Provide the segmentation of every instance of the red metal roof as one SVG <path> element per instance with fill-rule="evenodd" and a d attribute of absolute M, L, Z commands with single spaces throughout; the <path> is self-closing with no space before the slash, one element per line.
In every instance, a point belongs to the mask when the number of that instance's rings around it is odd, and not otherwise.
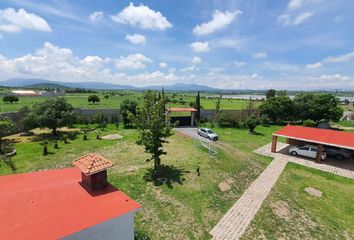
<path fill-rule="evenodd" d="M 103 192 L 94 196 L 90 195 L 80 184 L 81 178 L 81 171 L 77 168 L 65 168 L 67 169 L 52 170 L 48 171 L 9 175 L 0 177 L 0 239 L 14 240 L 25 239 L 35 239 L 40 240 L 57 239 L 61 238 L 111 219 L 116 218 L 129 212 L 136 211 L 142 207 L 122 192 L 111 186 L 110 186 Z"/>
<path fill-rule="evenodd" d="M 198 111 L 194 108 L 168 108 L 168 112 L 196 112 Z"/>
<path fill-rule="evenodd" d="M 345 148 L 354 150 L 354 134 L 348 132 L 331 130 L 315 128 L 298 126 L 293 126 L 289 125 L 272 134 L 278 136 L 286 137 L 301 140 L 316 143 L 333 146 Z"/>

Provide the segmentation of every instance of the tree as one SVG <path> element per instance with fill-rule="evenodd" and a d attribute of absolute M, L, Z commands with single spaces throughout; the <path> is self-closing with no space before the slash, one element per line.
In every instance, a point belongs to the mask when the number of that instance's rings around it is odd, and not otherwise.
<path fill-rule="evenodd" d="M 276 94 L 278 96 L 288 96 L 288 92 L 285 90 L 279 90 L 281 91 L 277 91 Z"/>
<path fill-rule="evenodd" d="M 134 100 L 126 99 L 121 103 L 120 108 L 120 112 L 121 114 L 124 127 L 128 128 L 133 126 L 133 123 L 130 118 L 129 115 L 131 115 L 135 116 L 137 111 L 138 102 Z"/>
<path fill-rule="evenodd" d="M 221 100 L 222 96 L 220 95 L 217 99 L 216 105 L 215 108 L 217 112 L 219 112 L 221 107 Z"/>
<path fill-rule="evenodd" d="M 88 102 L 92 102 L 94 105 L 96 102 L 100 102 L 100 98 L 96 95 L 91 95 L 89 96 L 88 97 Z"/>
<path fill-rule="evenodd" d="M 246 124 L 247 128 L 248 126 L 249 133 L 253 133 L 255 128 L 259 125 L 261 124 L 261 120 L 259 118 L 255 117 L 252 117 L 248 119 L 245 124 Z"/>
<path fill-rule="evenodd" d="M 151 158 L 149 160 L 154 160 L 154 172 L 157 172 L 158 168 L 161 164 L 160 156 L 167 154 L 163 149 L 163 144 L 168 143 L 167 138 L 172 135 L 171 128 L 167 120 L 167 116 L 165 110 L 166 101 L 164 95 L 158 100 L 155 93 L 148 90 L 144 95 L 144 100 L 143 105 L 137 108 L 137 113 L 135 117 L 133 117 L 135 125 L 137 126 L 139 133 L 139 138 L 136 144 L 144 145 L 146 152 L 151 154 Z"/>
<path fill-rule="evenodd" d="M 2 148 L 2 138 L 6 136 L 11 133 L 11 132 L 14 128 L 14 125 L 12 121 L 5 117 L 4 118 L 0 118 L 0 153 L 3 153 Z"/>
<path fill-rule="evenodd" d="M 9 101 L 12 105 L 13 102 L 18 102 L 19 100 L 20 99 L 16 96 L 12 95 L 8 95 L 3 97 L 3 100 L 5 103 L 9 103 Z"/>
<path fill-rule="evenodd" d="M 195 106 L 197 111 L 196 114 L 196 121 L 199 122 L 200 120 L 200 112 L 201 108 L 200 99 L 200 92 L 198 91 L 196 98 Z"/>
<path fill-rule="evenodd" d="M 269 98 L 275 97 L 276 93 L 276 91 L 277 90 L 271 89 L 267 91 L 266 94 L 266 99 L 271 99 Z"/>
<path fill-rule="evenodd" d="M 295 115 L 297 119 L 303 121 L 308 119 L 312 120 L 317 124 L 322 120 L 330 121 L 334 121 L 338 122 L 343 114 L 343 109 L 337 105 L 339 105 L 339 99 L 332 94 L 327 93 L 323 94 L 303 93 L 295 96 L 294 103 L 295 111 Z"/>
<path fill-rule="evenodd" d="M 73 108 L 71 104 L 67 103 L 66 99 L 62 98 L 53 98 L 45 101 L 41 103 L 34 105 L 33 110 L 28 113 L 25 118 L 31 119 L 35 122 L 38 127 L 44 128 L 46 127 L 51 129 L 53 134 L 56 135 L 58 128 L 62 127 L 69 126 L 74 123 L 75 119 L 73 112 Z"/>
<path fill-rule="evenodd" d="M 294 111 L 294 108 L 292 100 L 288 97 L 272 97 L 268 99 L 259 107 L 261 114 L 263 114 L 267 115 L 270 120 L 274 123 L 278 123 L 282 121 L 291 120 L 292 120 Z"/>

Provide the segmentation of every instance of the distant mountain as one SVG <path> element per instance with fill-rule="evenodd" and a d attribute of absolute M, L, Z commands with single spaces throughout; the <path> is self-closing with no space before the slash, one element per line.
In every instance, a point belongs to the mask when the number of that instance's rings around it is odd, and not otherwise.
<path fill-rule="evenodd" d="M 43 79 L 27 79 L 15 78 L 0 82 L 0 86 L 11 87 L 45 88 L 45 87 L 58 88 L 76 88 L 91 89 L 102 90 L 106 89 L 117 90 L 161 90 L 163 85 L 154 85 L 143 87 L 136 87 L 129 85 L 123 85 L 107 83 L 97 82 L 68 82 L 54 81 Z M 176 84 L 163 86 L 166 91 L 216 91 L 219 89 L 209 87 L 204 85 L 190 84 L 178 83 Z"/>

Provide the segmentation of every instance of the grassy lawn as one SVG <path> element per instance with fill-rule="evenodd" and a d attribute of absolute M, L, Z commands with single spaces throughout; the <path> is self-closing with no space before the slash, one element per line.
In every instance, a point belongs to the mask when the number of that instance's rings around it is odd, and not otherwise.
<path fill-rule="evenodd" d="M 177 133 L 170 138 L 170 143 L 166 145 L 167 155 L 163 156 L 164 172 L 168 173 L 167 183 L 162 184 L 146 178 L 152 166 L 152 162 L 145 161 L 148 157 L 141 146 L 136 145 L 137 134 L 136 130 L 127 130 L 109 125 L 101 136 L 112 133 L 120 133 L 124 138 L 117 140 L 96 140 L 94 132 L 89 133 L 89 140 L 84 141 L 81 134 L 68 144 L 59 143 L 60 149 L 54 150 L 52 144 L 48 147 L 50 154 L 42 157 L 42 146 L 38 143 L 42 135 L 32 138 L 21 138 L 16 135 L 8 137 L 18 143 L 14 143 L 18 153 L 13 159 L 18 169 L 17 172 L 26 172 L 53 168 L 70 167 L 73 159 L 90 152 L 97 152 L 114 161 L 115 165 L 109 172 L 109 181 L 118 188 L 143 205 L 143 210 L 136 215 L 136 222 L 137 230 L 148 235 L 153 239 L 209 239 L 210 237 L 208 233 L 211 229 L 242 194 L 245 190 L 264 169 L 271 159 L 265 157 L 261 157 L 249 151 L 250 147 L 262 145 L 269 141 L 269 134 L 271 130 L 265 127 L 257 130 L 265 136 L 255 143 L 255 136 L 247 134 L 246 130 L 229 129 L 230 132 L 235 133 L 234 145 L 239 142 L 254 144 L 248 148 L 235 150 L 231 144 L 227 142 L 221 145 L 218 154 L 214 156 L 209 156 L 207 150 L 201 147 L 199 142 Z M 232 188 L 228 191 L 223 192 L 217 187 L 221 182 L 225 182 Z M 0 168 L 0 174 L 11 174 L 10 170 L 6 168 Z M 228 134 L 225 129 L 219 132 L 224 139 Z M 198 166 L 200 170 L 200 177 L 196 171 Z"/>
<path fill-rule="evenodd" d="M 293 164 L 288 164 L 266 201 L 243 237 L 243 239 L 354 239 L 354 206 L 352 203 L 354 196 L 354 181 L 352 180 Z M 308 187 L 315 188 L 323 192 L 322 197 L 316 197 L 311 195 L 304 191 Z"/>
<path fill-rule="evenodd" d="M 142 92 L 127 92 L 120 96 L 119 95 L 111 96 L 107 99 L 103 98 L 105 94 L 101 93 L 96 93 L 100 98 L 100 102 L 95 104 L 90 103 L 89 104 L 87 100 L 89 95 L 93 95 L 88 93 L 82 94 L 68 94 L 64 96 L 68 101 L 71 104 L 76 108 L 91 108 L 95 109 L 100 108 L 105 108 L 118 109 L 121 103 L 126 99 L 134 99 L 140 102 L 142 99 Z M 36 103 L 43 102 L 50 97 L 19 97 L 19 102 L 11 104 L 9 103 L 4 103 L 0 98 L 0 112 L 8 112 L 21 110 L 20 109 L 25 106 L 31 106 Z M 245 108 L 246 102 L 245 100 L 227 99 L 221 99 L 221 109 L 226 110 L 240 110 Z M 176 97 L 177 100 L 181 98 L 186 102 L 185 104 L 177 103 L 171 103 L 167 105 L 170 107 L 190 107 L 190 102 L 195 103 L 195 94 L 181 94 Z M 205 109 L 215 109 L 217 99 L 209 99 L 201 98 L 201 106 Z M 255 106 L 259 106 L 261 102 L 255 102 Z M 170 97 L 173 95 L 169 94 L 167 95 Z"/>

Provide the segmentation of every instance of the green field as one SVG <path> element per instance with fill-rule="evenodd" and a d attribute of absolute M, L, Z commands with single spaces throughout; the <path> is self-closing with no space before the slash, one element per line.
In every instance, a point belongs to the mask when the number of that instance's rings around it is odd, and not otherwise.
<path fill-rule="evenodd" d="M 249 134 L 247 129 L 231 128 L 213 128 L 220 136 L 220 141 L 216 146 L 218 153 L 214 156 L 209 156 L 208 152 L 195 140 L 176 133 L 170 139 L 170 143 L 165 146 L 168 154 L 162 157 L 167 183 L 163 184 L 144 179 L 152 168 L 152 162 L 146 162 L 148 155 L 143 151 L 143 147 L 136 145 L 137 133 L 135 129 L 117 129 L 111 124 L 105 129 L 100 131 L 101 136 L 118 132 L 123 138 L 116 140 L 96 140 L 95 131 L 89 132 L 89 140 L 84 141 L 82 133 L 68 144 L 59 141 L 59 149 L 53 149 L 53 142 L 49 146 L 49 155 L 43 157 L 40 142 L 45 138 L 51 138 L 48 130 L 34 130 L 37 134 L 33 137 L 22 137 L 14 135 L 7 137 L 7 141 L 13 142 L 18 154 L 13 159 L 17 167 L 17 173 L 67 167 L 71 166 L 72 160 L 90 152 L 96 152 L 114 161 L 115 165 L 109 172 L 109 182 L 143 205 L 143 210 L 137 213 L 135 221 L 137 231 L 148 236 L 152 239 L 210 239 L 209 231 L 238 199 L 270 162 L 271 158 L 258 155 L 251 151 L 270 142 L 272 133 L 282 126 L 257 126 L 255 134 Z M 269 239 L 324 239 L 354 237 L 354 211 L 351 200 L 354 196 L 354 181 L 295 165 L 290 163 L 282 174 L 275 187 L 245 234 L 244 239 L 264 238 Z M 273 213 L 274 204 L 282 200 L 290 213 L 285 220 Z M 321 190 L 325 195 L 321 198 L 315 198 L 303 191 L 307 187 L 313 187 Z M 226 183 L 232 188 L 228 191 L 222 192 L 217 185 L 221 183 Z M 12 173 L 10 169 L 3 166 L 0 170 L 0 175 Z M 200 177 L 196 171 L 198 166 L 200 170 Z M 95 125 L 89 125 L 93 129 Z"/>
<path fill-rule="evenodd" d="M 95 108 L 93 109 L 104 108 L 119 109 L 121 103 L 126 99 L 135 99 L 138 101 L 142 101 L 142 92 L 125 92 L 120 95 L 111 96 L 107 99 L 103 98 L 105 94 L 101 93 L 96 94 L 100 97 L 100 102 L 95 104 L 88 103 L 88 96 L 93 94 L 68 94 L 64 96 L 68 101 L 71 104 L 76 108 Z M 20 109 L 25 106 L 32 106 L 33 104 L 41 102 L 47 99 L 49 97 L 20 97 L 18 103 L 4 103 L 1 98 L 0 105 L 0 112 L 8 112 L 21 110 Z M 221 109 L 228 110 L 240 110 L 245 108 L 246 102 L 245 100 L 241 100 L 221 99 Z M 176 99 L 185 101 L 185 104 L 177 103 L 171 103 L 167 106 L 174 107 L 190 107 L 190 102 L 195 103 L 195 94 L 177 94 Z M 206 99 L 202 97 L 201 100 L 201 106 L 205 109 L 215 109 L 217 99 Z M 255 102 L 255 106 L 259 106 L 260 102 Z M 167 96 L 172 97 L 172 94 L 167 94 Z"/>
<path fill-rule="evenodd" d="M 352 203 L 354 196 L 354 181 L 327 173 L 293 164 L 288 164 L 272 191 L 243 237 L 243 239 L 354 239 L 354 207 Z M 313 196 L 304 191 L 308 186 L 319 190 L 323 193 L 322 197 Z"/>

